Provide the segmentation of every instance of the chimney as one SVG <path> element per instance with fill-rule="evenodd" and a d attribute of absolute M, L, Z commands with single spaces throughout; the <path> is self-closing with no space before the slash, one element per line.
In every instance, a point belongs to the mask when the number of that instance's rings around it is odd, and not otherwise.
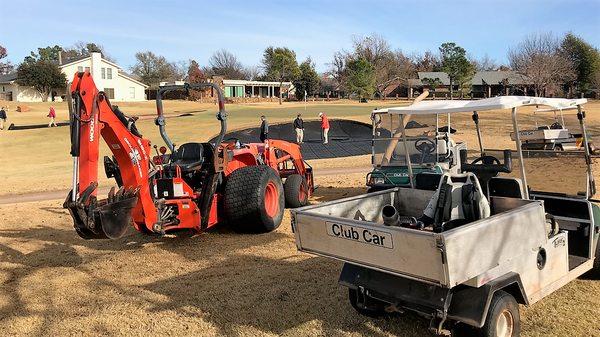
<path fill-rule="evenodd" d="M 58 54 L 58 62 L 59 66 L 62 65 L 62 51 L 59 51 Z"/>
<path fill-rule="evenodd" d="M 96 52 L 92 52 L 91 54 L 90 52 L 91 58 L 91 67 L 90 71 L 92 75 L 96 82 L 97 84 L 101 77 L 101 70 L 102 62 L 101 53 Z"/>

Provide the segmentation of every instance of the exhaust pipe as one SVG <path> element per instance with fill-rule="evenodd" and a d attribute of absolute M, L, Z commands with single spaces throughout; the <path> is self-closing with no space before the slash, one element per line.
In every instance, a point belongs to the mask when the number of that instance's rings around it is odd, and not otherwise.
<path fill-rule="evenodd" d="M 399 217 L 398 213 L 396 209 L 393 205 L 385 205 L 382 210 L 382 216 L 384 225 L 389 226 L 397 226 L 399 223 Z"/>
<path fill-rule="evenodd" d="M 382 210 L 382 214 L 383 222 L 385 226 L 395 226 L 420 230 L 424 230 L 424 223 L 416 218 L 411 216 L 400 216 L 396 209 L 393 205 L 385 205 Z"/>

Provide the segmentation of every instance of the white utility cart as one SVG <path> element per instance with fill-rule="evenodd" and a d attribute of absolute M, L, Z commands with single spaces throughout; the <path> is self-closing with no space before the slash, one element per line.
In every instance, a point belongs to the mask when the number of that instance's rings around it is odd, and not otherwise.
<path fill-rule="evenodd" d="M 566 110 L 577 110 L 576 106 L 570 107 L 557 109 L 555 108 L 548 108 L 536 109 L 534 112 L 535 117 L 541 114 L 550 113 L 554 113 L 554 122 L 549 125 L 539 125 L 536 117 L 535 127 L 536 128 L 520 130 L 519 133 L 523 150 L 545 150 L 566 151 L 581 150 L 581 134 L 572 134 L 566 126 L 563 111 Z M 515 141 L 515 134 L 511 132 L 511 139 Z"/>
<path fill-rule="evenodd" d="M 591 202 L 595 189 L 588 146 L 583 146 L 581 151 L 560 152 L 544 150 L 531 151 L 523 149 L 519 131 L 518 108 L 523 106 L 542 105 L 554 109 L 577 108 L 583 141 L 586 145 L 585 113 L 582 108 L 585 99 L 574 100 L 517 96 L 505 96 L 475 101 L 424 101 L 409 106 L 388 109 L 388 114 L 397 114 L 400 118 L 401 147 L 423 135 L 410 136 L 405 125 L 419 116 L 463 113 L 472 114 L 479 141 L 479 150 L 472 162 L 464 150 L 461 156 L 462 174 L 431 175 L 438 183 L 436 191 L 411 187 L 402 187 L 319 204 L 292 210 L 292 225 L 298 249 L 305 252 L 344 261 L 339 283 L 349 288 L 349 301 L 359 313 L 372 316 L 394 311 L 414 311 L 430 319 L 430 331 L 439 334 L 450 331 L 453 335 L 514 337 L 521 335 L 518 304 L 531 305 L 583 274 L 594 268 L 600 220 L 600 208 Z M 494 144 L 510 144 L 511 149 L 489 150 L 482 143 L 480 124 L 485 125 L 485 111 L 511 108 L 513 143 L 508 134 L 492 136 Z M 575 165 L 580 168 L 581 179 L 559 180 L 549 183 L 546 170 L 539 177 L 540 167 L 547 170 L 562 163 L 568 165 L 573 175 Z M 481 196 L 476 205 L 479 211 L 467 216 L 468 204 L 465 196 Z M 432 205 L 435 210 L 434 223 L 426 226 L 422 221 Z M 452 189 L 448 179 L 466 181 L 459 189 Z M 469 189 L 465 188 L 468 179 L 475 181 Z M 410 165 L 411 158 L 407 154 L 406 161 Z"/>

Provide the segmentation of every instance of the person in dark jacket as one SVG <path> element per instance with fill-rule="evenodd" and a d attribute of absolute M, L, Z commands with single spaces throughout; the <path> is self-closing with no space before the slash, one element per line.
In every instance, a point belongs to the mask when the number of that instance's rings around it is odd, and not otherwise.
<path fill-rule="evenodd" d="M 264 142 L 268 139 L 269 127 L 268 121 L 267 121 L 265 116 L 263 115 L 259 118 L 261 119 L 260 134 L 260 138 L 261 142 Z"/>
<path fill-rule="evenodd" d="M 1 108 L 0 109 L 0 130 L 3 130 L 4 128 L 4 124 L 6 123 L 7 115 L 6 110 L 8 110 L 8 108 L 3 107 Z"/>
<path fill-rule="evenodd" d="M 298 114 L 296 119 L 294 120 L 293 124 L 296 134 L 296 140 L 298 144 L 302 144 L 303 142 L 303 134 L 304 128 L 303 123 L 303 119 L 301 118 L 301 114 Z"/>

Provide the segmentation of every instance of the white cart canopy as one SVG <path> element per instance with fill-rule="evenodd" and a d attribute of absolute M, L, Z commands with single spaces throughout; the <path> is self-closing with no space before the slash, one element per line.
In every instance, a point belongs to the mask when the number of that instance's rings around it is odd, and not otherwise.
<path fill-rule="evenodd" d="M 558 110 L 563 110 L 575 107 L 586 103 L 588 99 L 575 99 L 553 98 L 534 97 L 524 96 L 502 96 L 478 100 L 439 100 L 423 101 L 407 106 L 375 110 L 376 113 L 403 114 L 441 114 L 492 110 L 503 109 L 509 109 L 523 106 L 540 105 L 546 106 Z"/>

